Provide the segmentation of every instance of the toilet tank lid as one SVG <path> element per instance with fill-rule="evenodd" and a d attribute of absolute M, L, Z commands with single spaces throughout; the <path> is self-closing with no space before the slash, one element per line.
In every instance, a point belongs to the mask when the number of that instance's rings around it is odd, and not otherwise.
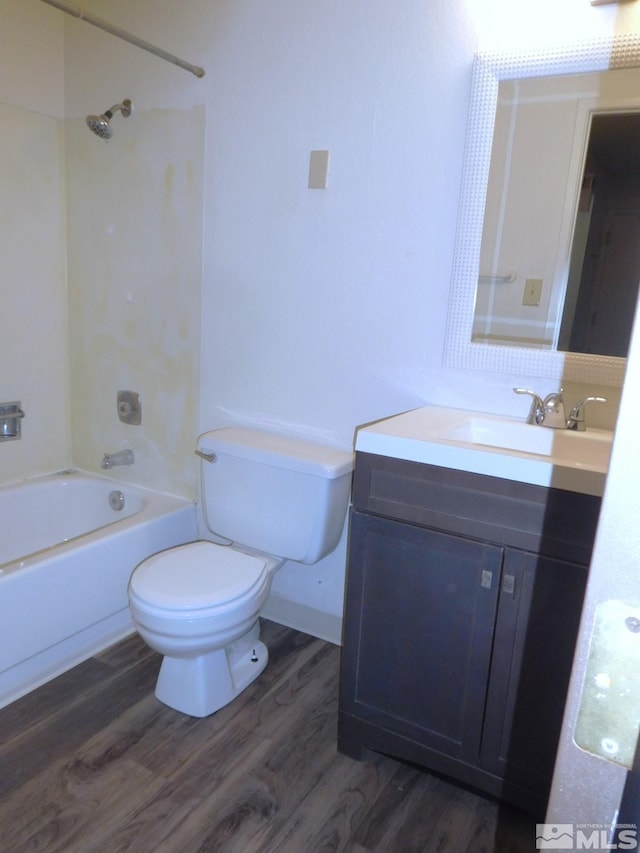
<path fill-rule="evenodd" d="M 350 473 L 353 468 L 354 456 L 352 452 L 326 446 L 309 441 L 243 427 L 226 427 L 204 433 L 199 439 L 198 446 L 203 452 L 224 454 L 245 459 L 304 472 L 331 479 Z"/>

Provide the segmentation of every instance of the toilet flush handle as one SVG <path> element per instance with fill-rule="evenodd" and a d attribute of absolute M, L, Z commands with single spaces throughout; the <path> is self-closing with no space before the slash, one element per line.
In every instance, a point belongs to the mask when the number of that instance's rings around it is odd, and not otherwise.
<path fill-rule="evenodd" d="M 216 453 L 209 453 L 196 449 L 194 452 L 195 454 L 207 462 L 212 463 L 216 461 Z"/>

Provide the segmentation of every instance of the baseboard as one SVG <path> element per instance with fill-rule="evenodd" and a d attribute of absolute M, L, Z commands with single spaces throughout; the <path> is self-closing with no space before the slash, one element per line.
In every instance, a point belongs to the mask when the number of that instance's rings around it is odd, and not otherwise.
<path fill-rule="evenodd" d="M 321 611 L 303 604 L 285 598 L 276 594 L 271 593 L 261 611 L 260 615 L 277 623 L 303 632 L 336 645 L 341 645 L 342 629 L 342 617 Z"/>

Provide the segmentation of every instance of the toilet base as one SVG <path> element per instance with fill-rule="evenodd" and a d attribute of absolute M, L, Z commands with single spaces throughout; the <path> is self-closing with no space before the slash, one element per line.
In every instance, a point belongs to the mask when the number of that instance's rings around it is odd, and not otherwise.
<path fill-rule="evenodd" d="M 172 708 L 193 717 L 206 717 L 228 704 L 256 679 L 266 667 L 269 655 L 267 647 L 258 639 L 259 632 L 257 624 L 249 633 L 234 643 L 206 654 L 190 658 L 164 656 L 156 685 L 155 695 L 157 699 Z"/>

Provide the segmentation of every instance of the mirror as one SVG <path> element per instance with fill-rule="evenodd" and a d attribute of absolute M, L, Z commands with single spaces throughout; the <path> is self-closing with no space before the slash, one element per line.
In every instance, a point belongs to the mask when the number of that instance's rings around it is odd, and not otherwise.
<path fill-rule="evenodd" d="M 626 357 L 640 278 L 640 189 L 637 159 L 640 148 L 640 69 L 631 68 L 618 71 L 500 81 L 499 86 L 480 255 L 480 273 L 476 296 L 472 341 Z"/>
<path fill-rule="evenodd" d="M 594 114 L 617 112 L 631 113 L 640 109 L 639 86 L 640 72 L 634 72 L 635 79 L 618 91 L 616 78 L 640 65 L 640 37 L 624 36 L 579 43 L 562 49 L 528 54 L 478 55 L 475 61 L 444 357 L 444 365 L 583 382 L 622 385 L 626 361 L 619 349 L 615 356 L 561 350 L 571 347 L 573 321 L 569 317 L 585 313 L 584 299 L 579 308 L 576 283 L 569 289 L 570 251 L 578 206 L 589 198 L 589 185 L 583 190 L 589 132 Z M 554 131 L 536 135 L 536 152 L 551 158 L 552 166 L 529 167 L 529 193 L 536 183 L 552 184 L 556 191 L 553 209 L 548 203 L 544 219 L 550 220 L 544 238 L 532 237 L 531 226 L 520 224 L 520 248 L 531 253 L 517 267 L 505 266 L 496 245 L 502 246 L 503 236 L 499 229 L 507 209 L 502 188 L 497 191 L 489 181 L 495 125 L 497 145 L 506 114 L 508 131 L 510 103 L 523 90 L 529 103 L 555 99 L 561 114 L 570 109 L 575 117 L 562 129 L 555 120 Z M 486 333 L 489 303 L 503 297 L 509 288 L 518 295 L 520 331 L 508 345 Z M 487 248 L 483 244 L 483 231 L 499 234 L 498 242 Z M 525 211 L 526 179 L 514 210 Z M 546 87 L 564 85 L 563 93 L 550 98 Z M 557 151 L 561 136 L 568 145 L 568 153 L 562 156 Z M 505 156 L 497 154 L 496 161 L 505 172 Z M 583 95 L 574 98 L 576 85 Z M 565 301 L 569 307 L 562 323 Z M 531 304 L 522 307 L 528 296 Z"/>

